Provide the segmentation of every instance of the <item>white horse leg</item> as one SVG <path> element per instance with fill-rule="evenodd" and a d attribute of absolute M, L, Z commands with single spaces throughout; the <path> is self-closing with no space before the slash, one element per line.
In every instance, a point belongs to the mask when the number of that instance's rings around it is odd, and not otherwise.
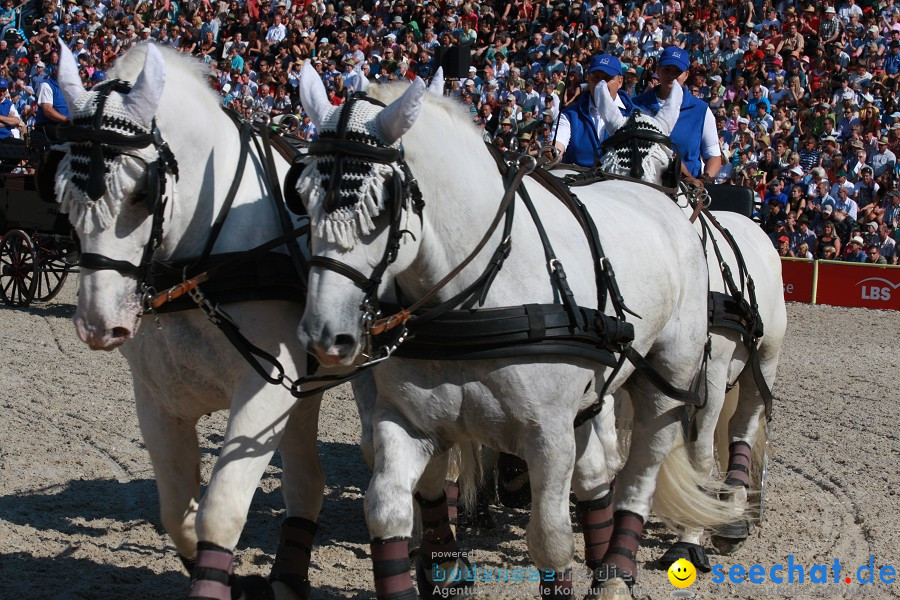
<path fill-rule="evenodd" d="M 715 435 L 720 413 L 724 404 L 728 377 L 728 371 L 735 348 L 735 343 L 722 335 L 714 335 L 711 356 L 706 373 L 707 399 L 706 406 L 696 412 L 691 424 L 690 433 L 694 438 L 688 442 L 686 447 L 690 461 L 695 471 L 713 478 L 717 470 L 715 462 Z M 711 572 L 711 567 L 706 551 L 700 543 L 704 528 L 687 528 L 681 530 L 679 541 L 673 544 L 660 559 L 659 563 L 666 568 L 678 560 L 683 558 L 691 562 L 699 572 Z"/>
<path fill-rule="evenodd" d="M 231 600 L 231 586 L 221 581 L 230 581 L 233 573 L 233 552 L 245 523 L 251 501 L 263 473 L 279 443 L 295 401 L 286 391 L 278 387 L 269 386 L 254 374 L 235 386 L 233 393 L 234 398 L 222 450 L 213 470 L 207 491 L 201 502 L 197 519 L 198 553 L 196 574 L 202 566 L 205 577 L 193 579 L 189 597 Z M 245 581 L 254 587 L 266 585 L 260 578 L 253 578 Z"/>
<path fill-rule="evenodd" d="M 353 391 L 361 424 L 361 432 L 360 449 L 364 460 L 370 470 L 374 470 L 375 454 L 373 436 L 373 420 L 377 393 L 375 381 L 371 371 L 366 371 L 351 380 L 351 387 Z"/>
<path fill-rule="evenodd" d="M 576 516 L 584 536 L 585 558 L 586 564 L 592 571 L 599 568 L 608 548 L 613 529 L 613 514 L 611 481 L 613 474 L 609 469 L 609 459 L 605 456 L 608 445 L 615 450 L 615 439 L 603 441 L 604 430 L 610 428 L 615 432 L 612 395 L 604 399 L 604 409 L 593 421 L 582 426 L 575 430 L 576 444 L 576 459 L 572 483 L 572 487 L 577 499 L 576 508 Z M 604 418 L 609 423 L 597 423 Z"/>
<path fill-rule="evenodd" d="M 632 399 L 633 415 L 632 439 L 641 443 L 632 443 L 628 457 L 623 468 L 617 476 L 614 492 L 614 531 L 599 573 L 595 571 L 595 578 L 604 582 L 602 593 L 628 594 L 637 572 L 637 553 L 643 531 L 643 526 L 650 512 L 660 465 L 670 451 L 676 437 L 683 405 L 663 395 L 650 382 L 639 376 L 634 376 L 627 384 L 629 394 Z M 686 387 L 690 382 L 672 381 L 673 385 Z"/>
<path fill-rule="evenodd" d="M 375 467 L 365 500 L 366 519 L 371 538 L 371 549 L 376 596 L 377 600 L 418 600 L 410 577 L 409 542 L 413 527 L 414 513 L 412 503 L 413 492 L 431 458 L 433 449 L 410 433 L 402 417 L 388 409 L 383 410 L 379 407 L 376 413 L 374 424 Z"/>
<path fill-rule="evenodd" d="M 279 447 L 284 468 L 282 479 L 282 493 L 285 501 L 287 517 L 282 524 L 279 544 L 270 579 L 276 598 L 309 598 L 310 587 L 308 574 L 312 548 L 319 514 L 323 502 L 325 479 L 317 451 L 317 437 L 319 410 L 322 396 L 316 395 L 300 401 L 291 414 Z"/>
<path fill-rule="evenodd" d="M 569 420 L 559 423 L 557 428 L 548 426 L 552 418 L 546 415 L 541 421 L 544 426 L 524 448 L 530 481 L 532 501 L 532 513 L 526 531 L 526 539 L 532 560 L 541 572 L 540 592 L 542 600 L 571 599 L 573 581 L 569 568 L 574 555 L 574 546 L 569 509 L 569 497 L 575 462 L 575 445 Z M 522 432 L 522 436 L 532 436 L 531 432 Z"/>
<path fill-rule="evenodd" d="M 195 522 L 200 492 L 200 452 L 195 428 L 196 420 L 187 420 L 166 414 L 136 378 L 134 384 L 138 421 L 154 470 L 159 497 L 162 526 L 173 540 L 182 561 L 190 574 L 197 551 L 197 538 Z"/>

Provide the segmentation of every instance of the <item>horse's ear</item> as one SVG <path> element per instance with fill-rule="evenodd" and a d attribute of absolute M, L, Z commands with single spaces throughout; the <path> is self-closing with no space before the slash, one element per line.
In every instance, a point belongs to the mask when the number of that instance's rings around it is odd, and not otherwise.
<path fill-rule="evenodd" d="M 606 81 L 600 81 L 596 86 L 594 92 L 594 101 L 604 122 L 605 129 L 609 135 L 615 134 L 627 121 L 611 96 Z"/>
<path fill-rule="evenodd" d="M 159 104 L 165 85 L 165 62 L 159 49 L 153 43 L 147 43 L 144 65 L 131 90 L 125 97 L 124 103 L 128 111 L 136 120 L 149 127 L 158 110 Z"/>
<path fill-rule="evenodd" d="M 388 145 L 392 145 L 410 129 L 418 117 L 424 98 L 426 87 L 422 78 L 417 77 L 410 85 L 403 95 L 385 108 L 376 116 L 376 125 L 383 134 Z"/>
<path fill-rule="evenodd" d="M 73 54 L 62 39 L 58 38 L 60 49 L 57 77 L 57 81 L 64 96 L 70 108 L 74 106 L 78 98 L 86 92 L 80 79 L 78 66 Z"/>
<path fill-rule="evenodd" d="M 680 84 L 675 83 L 665 104 L 657 113 L 655 117 L 662 129 L 665 135 L 670 135 L 678 120 L 680 114 L 684 91 Z"/>
<path fill-rule="evenodd" d="M 443 95 L 445 81 L 444 80 L 443 70 L 442 67 L 439 67 L 433 77 L 431 82 L 428 87 L 428 91 L 437 96 L 442 97 Z"/>
<path fill-rule="evenodd" d="M 317 129 L 320 129 L 326 117 L 334 107 L 328 99 L 324 84 L 319 74 L 312 65 L 312 61 L 308 60 L 303 65 L 301 72 L 300 89 L 301 105 Z"/>

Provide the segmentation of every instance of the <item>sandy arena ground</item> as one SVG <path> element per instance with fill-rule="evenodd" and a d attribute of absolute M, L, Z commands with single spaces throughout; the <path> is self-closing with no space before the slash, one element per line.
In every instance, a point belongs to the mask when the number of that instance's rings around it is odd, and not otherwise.
<path fill-rule="evenodd" d="M 17 310 L 0 306 L 0 416 L 0 599 L 149 599 L 185 597 L 188 581 L 159 522 L 155 483 L 134 415 L 130 374 L 120 354 L 92 352 L 76 338 L 73 325 L 75 278 L 53 303 Z M 772 426 L 770 472 L 766 521 L 733 556 L 710 555 L 713 564 L 771 567 L 789 560 L 807 567 L 827 563 L 829 583 L 835 558 L 843 565 L 839 583 L 808 585 L 717 585 L 705 574 L 690 589 L 700 598 L 900 597 L 900 583 L 858 586 L 856 570 L 873 556 L 876 569 L 889 564 L 900 573 L 900 495 L 897 364 L 900 356 L 900 314 L 790 304 L 788 333 L 776 384 L 777 414 Z M 373 598 L 362 503 L 369 476 L 357 449 L 359 426 L 347 386 L 326 396 L 321 418 L 319 446 L 329 481 L 311 573 L 314 599 Z M 282 511 L 277 456 L 257 492 L 237 553 L 236 570 L 239 574 L 269 573 Z M 479 566 L 530 567 L 524 543 L 525 511 L 494 510 L 498 526 L 491 532 L 463 532 L 461 544 Z M 674 535 L 651 522 L 641 554 L 641 590 L 653 600 L 668 598 L 673 590 L 664 572 L 651 567 Z M 216 414 L 201 421 L 201 441 L 207 473 L 222 440 L 225 414 Z M 481 598 L 535 598 L 536 583 L 482 587 Z"/>

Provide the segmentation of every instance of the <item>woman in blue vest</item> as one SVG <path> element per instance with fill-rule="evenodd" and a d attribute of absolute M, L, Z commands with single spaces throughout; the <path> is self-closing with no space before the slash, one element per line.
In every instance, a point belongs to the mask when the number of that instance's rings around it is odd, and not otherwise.
<path fill-rule="evenodd" d="M 682 160 L 682 172 L 685 180 L 696 185 L 703 185 L 703 181 L 712 182 L 722 166 L 722 158 L 716 130 L 715 120 L 707 104 L 690 93 L 685 88 L 679 118 L 670 136 L 674 144 L 678 147 Z M 638 108 L 655 115 L 667 99 L 674 85 L 681 85 L 689 74 L 689 55 L 686 50 L 670 45 L 661 55 L 658 69 L 659 85 L 634 99 L 634 105 Z"/>
<path fill-rule="evenodd" d="M 583 93 L 570 105 L 561 111 L 558 122 L 555 140 L 555 147 L 562 156 L 562 162 L 589 167 L 593 167 L 600 154 L 600 144 L 607 137 L 603 119 L 600 115 L 593 99 L 594 90 L 600 81 L 606 81 L 611 95 L 624 116 L 629 116 L 634 109 L 631 99 L 620 89 L 623 83 L 622 67 L 618 58 L 607 53 L 592 57 L 587 71 L 588 93 Z"/>

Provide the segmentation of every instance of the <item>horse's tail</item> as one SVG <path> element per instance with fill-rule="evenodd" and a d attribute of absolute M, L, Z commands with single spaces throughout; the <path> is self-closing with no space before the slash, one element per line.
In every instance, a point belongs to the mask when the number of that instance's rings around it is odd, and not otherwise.
<path fill-rule="evenodd" d="M 483 482 L 484 474 L 481 458 L 481 446 L 478 442 L 469 442 L 457 443 L 450 452 L 450 463 L 448 473 L 451 479 L 455 478 L 458 484 L 460 492 L 460 510 L 470 514 L 475 510 L 478 492 Z"/>
<path fill-rule="evenodd" d="M 732 523 L 744 514 L 745 505 L 737 505 L 730 499 L 734 496 L 732 487 L 711 478 L 710 474 L 697 471 L 692 465 L 679 427 L 673 449 L 663 462 L 659 471 L 656 490 L 653 501 L 653 511 L 672 528 L 706 529 Z"/>

